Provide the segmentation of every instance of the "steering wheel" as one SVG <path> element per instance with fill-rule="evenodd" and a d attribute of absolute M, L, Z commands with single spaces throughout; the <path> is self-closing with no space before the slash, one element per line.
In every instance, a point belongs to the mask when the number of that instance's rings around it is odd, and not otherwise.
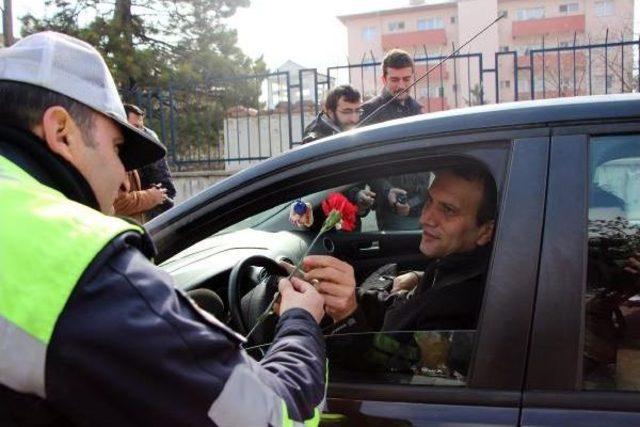
<path fill-rule="evenodd" d="M 254 325 L 258 318 L 267 308 L 278 288 L 278 276 L 287 276 L 286 270 L 271 258 L 260 255 L 253 255 L 241 261 L 235 265 L 229 277 L 228 300 L 232 322 L 236 325 L 238 332 L 245 336 Z M 250 268 L 259 267 L 264 268 L 264 272 L 260 275 L 259 279 L 251 289 L 242 296 L 240 292 L 249 287 L 247 283 L 240 283 L 249 277 Z M 270 326 L 275 327 L 275 324 L 271 325 L 266 320 L 255 332 L 250 341 L 258 343 L 262 343 Z"/>

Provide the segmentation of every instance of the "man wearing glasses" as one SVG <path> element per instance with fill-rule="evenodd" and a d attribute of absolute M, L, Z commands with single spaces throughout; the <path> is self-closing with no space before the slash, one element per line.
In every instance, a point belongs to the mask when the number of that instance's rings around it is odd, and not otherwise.
<path fill-rule="evenodd" d="M 361 103 L 361 97 L 359 92 L 350 85 L 340 85 L 329 91 L 326 97 L 323 109 L 314 120 L 305 128 L 302 143 L 307 143 L 347 130 L 351 129 L 358 123 L 362 110 L 360 109 Z"/>

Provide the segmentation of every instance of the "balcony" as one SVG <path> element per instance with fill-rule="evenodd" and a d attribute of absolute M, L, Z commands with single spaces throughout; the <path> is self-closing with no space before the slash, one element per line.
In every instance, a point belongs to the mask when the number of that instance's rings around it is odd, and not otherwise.
<path fill-rule="evenodd" d="M 514 21 L 512 24 L 512 37 L 521 37 L 534 36 L 557 33 L 578 32 L 584 32 L 585 28 L 585 15 L 576 15 L 521 21 Z"/>
<path fill-rule="evenodd" d="M 408 32 L 383 34 L 381 38 L 381 42 L 383 50 L 386 50 L 394 48 L 410 48 L 415 46 L 419 47 L 423 45 L 443 45 L 447 43 L 445 29 L 435 29 L 433 30 L 429 30 Z"/>

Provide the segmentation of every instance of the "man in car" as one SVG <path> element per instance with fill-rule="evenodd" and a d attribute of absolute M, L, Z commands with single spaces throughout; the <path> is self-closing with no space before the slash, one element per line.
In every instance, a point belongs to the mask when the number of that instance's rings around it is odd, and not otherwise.
<path fill-rule="evenodd" d="M 322 316 L 322 299 L 311 285 L 301 281 L 280 281 L 280 316 L 273 345 L 259 364 L 240 348 L 244 340 L 216 318 L 201 311 L 190 299 L 173 288 L 171 277 L 153 265 L 154 245 L 141 226 L 110 216 L 118 190 L 125 185 L 126 171 L 163 158 L 164 150 L 151 136 L 127 123 L 125 111 L 106 63 L 95 48 L 75 38 L 48 31 L 29 36 L 0 52 L 0 276 L 0 425 L 83 425 L 100 426 L 157 425 L 280 426 L 311 419 L 317 424 L 324 388 L 325 346 L 317 323 Z"/>
<path fill-rule="evenodd" d="M 347 263 L 330 256 L 309 256 L 303 261 L 307 279 L 311 280 L 324 297 L 326 313 L 333 319 L 332 333 L 363 331 L 393 331 L 474 329 L 480 309 L 484 287 L 485 276 L 493 233 L 497 199 L 495 181 L 483 167 L 470 165 L 440 170 L 425 195 L 426 199 L 420 218 L 423 232 L 419 250 L 429 259 L 423 272 L 408 273 L 400 287 L 405 290 L 393 292 L 386 290 L 357 290 L 353 268 Z"/>

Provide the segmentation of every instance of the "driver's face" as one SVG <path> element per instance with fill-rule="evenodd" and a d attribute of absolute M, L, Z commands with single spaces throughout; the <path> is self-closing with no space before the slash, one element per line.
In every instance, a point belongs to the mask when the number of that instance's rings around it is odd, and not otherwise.
<path fill-rule="evenodd" d="M 490 242 L 493 232 L 493 220 L 481 225 L 477 224 L 476 216 L 483 197 L 483 183 L 468 181 L 447 171 L 440 171 L 427 193 L 420 220 L 423 230 L 420 251 L 429 258 L 441 258 L 451 254 L 469 251 L 478 246 L 482 246 Z"/>

